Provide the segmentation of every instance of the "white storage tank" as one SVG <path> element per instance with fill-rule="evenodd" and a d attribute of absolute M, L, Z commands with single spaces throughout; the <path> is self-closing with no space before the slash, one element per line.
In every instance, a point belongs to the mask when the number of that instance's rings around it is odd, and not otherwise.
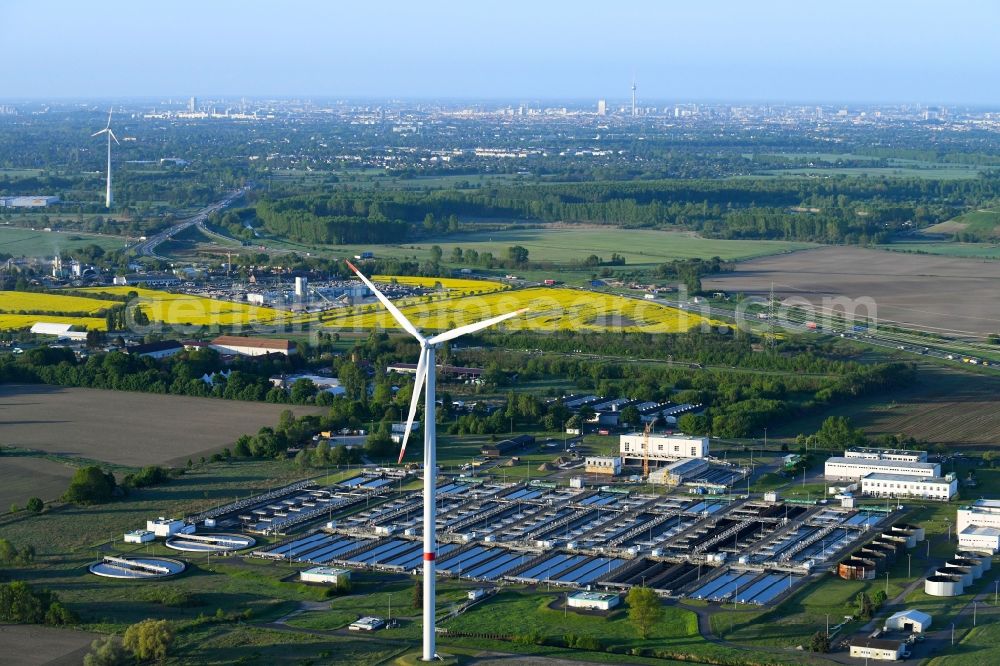
<path fill-rule="evenodd" d="M 940 575 L 934 575 L 925 579 L 925 593 L 931 596 L 944 597 L 958 596 L 963 593 L 964 587 L 960 578 L 952 576 Z"/>
<path fill-rule="evenodd" d="M 963 586 L 968 586 L 972 584 L 974 579 L 971 568 L 945 565 L 936 569 L 935 574 L 939 575 L 954 576 L 961 579 Z"/>
<path fill-rule="evenodd" d="M 990 556 L 979 553 L 977 553 L 966 551 L 962 551 L 955 554 L 957 558 L 978 561 L 982 572 L 988 571 L 991 569 L 992 559 Z"/>
<path fill-rule="evenodd" d="M 971 570 L 973 576 L 973 580 L 980 578 L 982 575 L 982 568 L 979 560 L 966 559 L 962 558 L 956 558 L 947 560 L 946 566 L 952 567 L 950 566 L 966 568 Z"/>

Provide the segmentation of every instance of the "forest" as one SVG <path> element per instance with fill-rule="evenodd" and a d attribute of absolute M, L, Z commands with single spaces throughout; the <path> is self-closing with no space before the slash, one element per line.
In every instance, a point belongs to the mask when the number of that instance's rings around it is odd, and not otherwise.
<path fill-rule="evenodd" d="M 708 237 L 730 239 L 770 239 L 861 244 L 886 242 L 893 233 L 923 227 L 952 217 L 967 207 L 981 205 L 1000 195 L 1000 175 L 966 180 L 840 177 L 825 179 L 784 178 L 725 180 L 662 180 L 518 185 L 462 190 L 403 191 L 347 189 L 300 194 L 274 199 L 264 196 L 256 204 L 256 213 L 268 232 L 302 242 L 346 244 L 404 241 L 430 231 L 448 231 L 450 218 L 596 223 L 633 228 L 681 228 L 697 231 Z"/>

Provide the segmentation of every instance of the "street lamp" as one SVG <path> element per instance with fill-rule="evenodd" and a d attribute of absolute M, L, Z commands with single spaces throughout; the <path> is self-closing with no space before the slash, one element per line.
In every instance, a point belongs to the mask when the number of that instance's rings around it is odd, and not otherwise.
<path fill-rule="evenodd" d="M 911 578 L 911 554 L 907 553 L 908 563 L 908 573 L 907 578 Z"/>

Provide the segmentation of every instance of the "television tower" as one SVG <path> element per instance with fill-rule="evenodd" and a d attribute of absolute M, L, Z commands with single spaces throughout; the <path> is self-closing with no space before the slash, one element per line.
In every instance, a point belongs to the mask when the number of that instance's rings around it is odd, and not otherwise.
<path fill-rule="evenodd" d="M 636 85 L 635 76 L 633 76 L 633 80 L 631 88 L 632 94 L 632 99 L 631 114 L 633 117 L 637 116 L 636 95 L 637 86 Z"/>

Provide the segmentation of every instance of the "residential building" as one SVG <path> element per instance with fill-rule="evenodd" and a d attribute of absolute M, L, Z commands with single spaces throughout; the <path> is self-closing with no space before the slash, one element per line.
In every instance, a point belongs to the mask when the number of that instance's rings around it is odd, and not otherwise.
<path fill-rule="evenodd" d="M 857 481 L 872 473 L 905 475 L 912 477 L 941 477 L 941 471 L 940 464 L 936 463 L 902 461 L 878 459 L 839 457 L 829 457 L 825 465 L 825 479 L 830 480 L 850 480 Z"/>
<path fill-rule="evenodd" d="M 650 462 L 658 466 L 663 462 L 676 460 L 682 458 L 704 458 L 709 456 L 709 437 L 688 436 L 681 434 L 661 435 L 649 434 L 648 439 L 648 455 Z M 640 431 L 620 436 L 620 454 L 626 464 L 636 464 L 642 462 L 644 455 L 644 447 L 645 435 Z"/>
<path fill-rule="evenodd" d="M 211 346 L 222 354 L 237 354 L 247 356 L 258 356 L 276 353 L 289 356 L 297 353 L 296 343 L 290 340 L 235 336 L 223 335 L 212 340 Z"/>
<path fill-rule="evenodd" d="M 901 474 L 871 473 L 861 478 L 861 491 L 863 495 L 878 497 L 902 498 L 907 497 L 945 501 L 949 501 L 958 491 L 958 482 L 956 477 L 950 474 L 945 477 L 917 477 Z"/>

